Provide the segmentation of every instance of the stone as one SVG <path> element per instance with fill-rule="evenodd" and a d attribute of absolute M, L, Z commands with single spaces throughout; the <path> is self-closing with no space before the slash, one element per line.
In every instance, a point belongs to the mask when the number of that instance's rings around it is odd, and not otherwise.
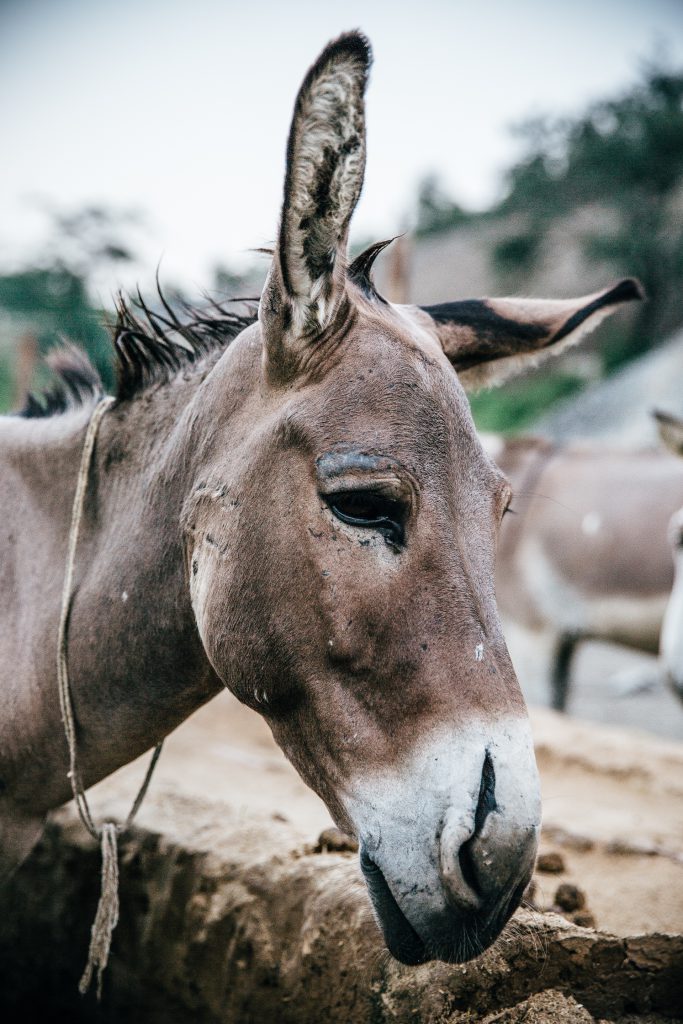
<path fill-rule="evenodd" d="M 336 853 L 343 852 L 357 853 L 359 848 L 357 840 L 335 827 L 329 827 L 321 832 L 316 845 L 312 851 L 317 853 L 332 852 Z"/>
<path fill-rule="evenodd" d="M 554 899 L 554 903 L 563 911 L 567 911 L 571 912 L 583 909 L 586 905 L 586 897 L 584 892 L 576 885 L 569 883 L 562 883 L 557 888 Z"/>
<path fill-rule="evenodd" d="M 573 923 L 579 927 L 596 929 L 596 920 L 593 914 L 588 909 L 581 909 L 569 914 L 569 918 Z"/>
<path fill-rule="evenodd" d="M 565 872 L 565 863 L 561 853 L 553 850 L 554 851 L 544 851 L 539 854 L 537 860 L 536 867 L 539 872 L 556 874 Z"/>

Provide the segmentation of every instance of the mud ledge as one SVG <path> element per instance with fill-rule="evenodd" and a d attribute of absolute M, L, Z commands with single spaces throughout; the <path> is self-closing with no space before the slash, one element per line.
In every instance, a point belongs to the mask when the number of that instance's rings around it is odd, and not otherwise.
<path fill-rule="evenodd" d="M 306 854 L 300 835 L 283 822 L 245 817 L 224 806 L 164 793 L 148 798 L 139 825 L 121 845 L 121 919 L 115 937 L 101 1005 L 76 993 L 97 898 L 99 854 L 68 807 L 54 815 L 39 846 L 0 896 L 0 1016 L 7 1024 L 31 1014 L 45 1024 L 52 1021 L 202 1022 L 280 1022 L 296 1024 L 415 1022 L 430 1024 L 569 1022 L 616 1021 L 655 1024 L 683 1015 L 683 936 L 649 935 L 624 938 L 577 927 L 553 914 L 518 913 L 498 943 L 474 963 L 459 967 L 431 964 L 416 968 L 401 967 L 384 952 L 353 854 Z M 121 814 L 124 808 L 113 798 L 105 813 Z"/>

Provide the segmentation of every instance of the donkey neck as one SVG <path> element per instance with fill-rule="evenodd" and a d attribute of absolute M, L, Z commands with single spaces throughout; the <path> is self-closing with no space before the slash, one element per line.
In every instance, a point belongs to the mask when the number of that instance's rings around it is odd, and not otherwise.
<path fill-rule="evenodd" d="M 198 416 L 195 399 L 205 374 L 199 369 L 109 411 L 103 418 L 90 470 L 77 553 L 68 642 L 68 661 L 78 734 L 79 760 L 86 785 L 91 785 L 152 746 L 221 688 L 204 652 L 191 608 L 180 523 L 182 506 L 195 478 Z M 68 799 L 67 750 L 58 705 L 56 682 L 56 637 L 72 503 L 89 408 L 43 420 L 23 421 L 13 417 L 0 421 L 0 473 L 9 483 L 1 497 L 0 563 L 9 579 L 1 591 L 3 627 L 0 639 L 0 775 L 6 799 L 37 814 Z M 28 576 L 25 566 L 37 566 Z"/>

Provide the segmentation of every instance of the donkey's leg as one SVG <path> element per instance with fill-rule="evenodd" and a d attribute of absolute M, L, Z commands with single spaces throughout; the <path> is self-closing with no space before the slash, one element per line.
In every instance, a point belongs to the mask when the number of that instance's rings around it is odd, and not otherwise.
<path fill-rule="evenodd" d="M 11 875 L 28 856 L 42 834 L 45 823 L 44 817 L 31 817 L 17 812 L 3 804 L 0 810 L 0 886 L 8 880 Z"/>
<path fill-rule="evenodd" d="M 551 678 L 551 707 L 560 711 L 565 711 L 569 692 L 571 664 L 575 650 L 580 638 L 577 634 L 569 633 L 564 633 L 559 636 L 554 651 Z"/>

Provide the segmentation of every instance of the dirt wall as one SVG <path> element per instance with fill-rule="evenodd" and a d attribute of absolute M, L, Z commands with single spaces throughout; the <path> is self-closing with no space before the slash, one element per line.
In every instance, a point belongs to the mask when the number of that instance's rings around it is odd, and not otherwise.
<path fill-rule="evenodd" d="M 653 1023 L 683 1015 L 683 937 L 668 935 L 619 937 L 576 926 L 554 914 L 518 913 L 496 946 L 473 964 L 458 966 L 431 964 L 415 969 L 399 965 L 384 951 L 353 854 L 309 853 L 295 830 L 271 817 L 249 817 L 226 806 L 168 792 L 152 794 L 144 809 L 144 824 L 121 844 L 121 914 L 99 1008 L 93 996 L 79 997 L 76 988 L 83 965 L 98 890 L 99 854 L 68 807 L 55 815 L 42 842 L 0 899 L 0 1018 L 7 1022 L 24 1019 L 147 1022 L 270 1022 L 374 1024 L 421 1021 L 430 1024 L 568 1022 L 615 1021 Z M 104 812 L 123 814 L 123 800 L 111 795 Z"/>

